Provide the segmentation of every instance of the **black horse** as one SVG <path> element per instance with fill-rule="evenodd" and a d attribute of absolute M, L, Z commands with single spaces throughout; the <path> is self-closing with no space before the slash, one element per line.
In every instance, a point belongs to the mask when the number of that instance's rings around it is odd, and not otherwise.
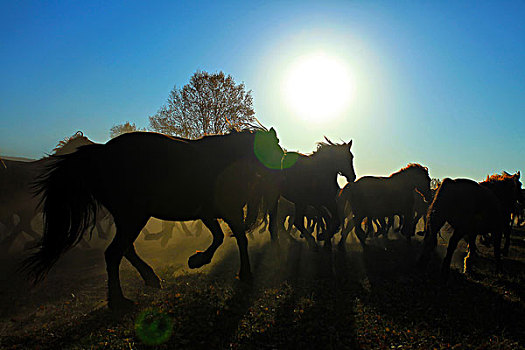
<path fill-rule="evenodd" d="M 344 248 L 347 235 L 355 226 L 356 234 L 362 245 L 365 245 L 366 236 L 361 227 L 362 220 L 367 217 L 370 221 L 377 218 L 381 219 L 395 215 L 403 216 L 404 221 L 402 233 L 409 241 L 414 232 L 415 224 L 414 220 L 415 212 L 414 204 L 415 200 L 414 191 L 420 192 L 427 201 L 431 200 L 430 178 L 428 172 L 428 168 L 416 163 L 412 163 L 387 177 L 366 176 L 359 179 L 354 183 L 347 184 L 340 193 L 337 200 L 341 218 L 349 217 L 349 223 L 342 231 L 339 247 Z"/>
<path fill-rule="evenodd" d="M 328 223 L 327 232 L 317 238 L 329 242 L 333 235 L 340 227 L 340 221 L 337 210 L 336 197 L 340 189 L 336 179 L 338 174 L 345 176 L 349 182 L 354 181 L 356 177 L 353 165 L 353 156 L 350 150 L 353 142 L 336 144 L 326 138 L 326 142 L 319 143 L 316 151 L 309 156 L 293 152 L 287 152 L 283 158 L 281 176 L 278 186 L 280 196 L 295 204 L 294 225 L 312 248 L 316 247 L 315 240 L 309 231 L 304 227 L 304 219 L 307 215 L 306 211 L 309 206 L 314 208 Z M 270 210 L 270 223 L 269 228 L 272 239 L 275 243 L 278 237 L 276 220 L 277 214 L 277 200 Z"/>
<path fill-rule="evenodd" d="M 464 272 L 468 273 L 472 269 L 473 260 L 477 257 L 476 250 L 476 239 L 478 235 L 492 233 L 496 263 L 496 268 L 499 270 L 501 250 L 501 241 L 502 235 L 509 226 L 509 218 L 510 214 L 507 207 L 519 198 L 521 191 L 521 183 L 519 179 L 519 173 L 512 175 L 505 173 L 501 175 L 494 175 L 488 178 L 483 184 L 467 179 L 445 179 L 440 186 L 429 208 L 424 244 L 420 262 L 423 266 L 427 264 L 431 253 L 437 245 L 437 235 L 446 221 L 451 225 L 454 231 L 448 243 L 447 252 L 442 264 L 442 276 L 448 276 L 452 256 L 460 240 L 464 238 L 469 244 L 469 253 L 464 261 Z"/>
<path fill-rule="evenodd" d="M 213 241 L 206 251 L 197 253 L 190 257 L 188 263 L 190 268 L 198 268 L 210 262 L 217 248 L 222 244 L 224 235 L 217 220 L 221 218 L 228 224 L 237 240 L 240 253 L 240 280 L 250 279 L 251 275 L 245 232 L 258 226 L 264 202 L 273 202 L 275 197 L 269 197 L 274 191 L 269 180 L 273 168 L 279 168 L 283 153 L 273 128 L 269 131 L 260 129 L 203 137 L 197 140 L 191 140 L 154 133 L 138 132 L 121 135 L 104 144 L 81 147 L 77 152 L 58 157 L 37 183 L 37 189 L 43 196 L 44 234 L 39 251 L 25 261 L 23 268 L 31 273 L 36 281 L 43 279 L 49 270 L 63 253 L 78 243 L 86 229 L 92 225 L 98 205 L 102 204 L 113 216 L 117 228 L 115 238 L 106 250 L 105 255 L 108 277 L 108 303 L 110 308 L 125 308 L 133 303 L 123 296 L 119 278 L 119 265 L 124 256 L 137 269 L 148 286 L 160 287 L 160 281 L 153 269 L 138 256 L 133 244 L 149 217 L 155 217 L 163 220 L 182 221 L 200 219 L 212 233 Z"/>

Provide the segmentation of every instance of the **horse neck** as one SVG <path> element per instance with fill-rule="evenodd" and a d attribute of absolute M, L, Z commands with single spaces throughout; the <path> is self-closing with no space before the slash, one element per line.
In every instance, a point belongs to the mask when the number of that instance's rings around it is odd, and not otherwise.
<path fill-rule="evenodd" d="M 302 165 L 303 169 L 301 171 L 307 170 L 310 174 L 315 174 L 320 177 L 332 177 L 336 178 L 337 173 L 341 170 L 336 166 L 336 162 L 331 158 L 325 155 L 315 153 L 309 156 L 303 156 L 301 160 Z"/>
<path fill-rule="evenodd" d="M 417 185 L 416 181 L 411 181 L 411 179 L 406 172 L 402 172 L 400 173 L 396 173 L 390 176 L 391 181 L 394 183 L 398 186 L 403 188 L 412 189 L 416 189 Z"/>
<path fill-rule="evenodd" d="M 516 200 L 514 193 L 514 189 L 512 185 L 508 182 L 503 181 L 499 181 L 493 182 L 485 181 L 480 184 L 490 189 L 496 196 L 504 206 L 508 209 L 512 208 Z"/>

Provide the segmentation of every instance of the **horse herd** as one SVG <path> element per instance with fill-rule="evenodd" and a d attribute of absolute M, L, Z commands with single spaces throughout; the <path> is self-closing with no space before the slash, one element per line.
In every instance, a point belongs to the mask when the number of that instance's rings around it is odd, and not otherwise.
<path fill-rule="evenodd" d="M 327 139 L 318 144 L 317 150 L 309 155 L 282 151 L 274 128 L 254 127 L 246 130 L 208 136 L 193 140 L 146 132 L 137 132 L 121 135 L 104 144 L 95 144 L 79 133 L 70 139 L 72 149 L 23 165 L 18 162 L 5 160 L 5 168 L 0 170 L 0 221 L 14 233 L 16 225 L 19 230 L 33 230 L 25 227 L 40 209 L 44 217 L 43 235 L 38 244 L 37 251 L 25 260 L 21 268 L 32 276 L 35 282 L 41 281 L 61 255 L 80 242 L 87 231 L 92 231 L 109 212 L 116 227 L 116 234 L 104 253 L 108 278 L 108 306 L 114 309 L 125 309 L 133 303 L 123 295 L 119 275 L 119 266 L 123 256 L 136 268 L 148 286 L 160 288 L 160 280 L 152 269 L 136 252 L 134 242 L 151 217 L 171 221 L 200 220 L 212 233 L 213 241 L 205 251 L 195 253 L 188 260 L 189 268 L 197 268 L 209 263 L 225 237 L 219 219 L 228 225 L 236 239 L 240 255 L 239 279 L 248 281 L 251 277 L 246 235 L 266 222 L 273 245 L 279 246 L 279 235 L 293 239 L 289 233 L 293 225 L 313 250 L 317 248 L 316 238 L 329 248 L 335 235 L 340 231 L 339 249 L 344 249 L 347 235 L 354 230 L 363 247 L 374 223 L 377 227 L 377 234 L 387 236 L 397 215 L 399 222 L 398 230 L 409 241 L 414 236 L 417 223 L 422 216 L 425 220 L 424 241 L 419 263 L 424 267 L 437 244 L 437 234 L 446 221 L 454 228 L 442 266 L 442 274 L 448 274 L 452 254 L 462 237 L 469 243 L 469 254 L 465 262 L 465 271 L 469 271 L 476 256 L 476 237 L 480 235 L 494 246 L 497 267 L 499 267 L 502 235 L 506 238 L 503 253 L 509 253 L 511 217 L 517 204 L 524 202 L 519 173 L 494 175 L 479 183 L 468 179 L 445 179 L 436 190 L 431 190 L 428 169 L 420 164 L 411 164 L 387 177 L 366 176 L 356 180 L 351 149 L 352 142 L 336 144 Z M 348 183 L 342 190 L 337 184 L 337 175 L 345 176 Z M 20 218 L 20 224 L 12 224 L 14 214 Z M 312 236 L 316 226 L 317 237 Z M 97 227 L 99 234 L 105 230 Z"/>

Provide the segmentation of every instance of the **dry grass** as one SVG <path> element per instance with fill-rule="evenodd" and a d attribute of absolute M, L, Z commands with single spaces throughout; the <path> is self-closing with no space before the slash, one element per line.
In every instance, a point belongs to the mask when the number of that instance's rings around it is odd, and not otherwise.
<path fill-rule="evenodd" d="M 525 286 L 525 232 L 517 230 L 514 234 L 511 256 L 503 261 L 504 271 L 500 274 L 494 274 L 491 251 L 482 249 L 482 257 L 474 277 L 458 273 L 465 246 L 457 251 L 453 271 L 446 285 L 439 280 L 439 257 L 434 258 L 427 272 L 418 271 L 415 263 L 420 246 L 416 241 L 410 248 L 403 240 L 374 241 L 364 253 L 357 244 L 349 244 L 347 252 L 329 251 L 310 252 L 303 243 L 283 246 L 280 259 L 265 235 L 251 242 L 250 253 L 254 278 L 253 284 L 244 284 L 233 278 L 238 268 L 238 254 L 234 239 L 227 239 L 210 265 L 197 271 L 188 271 L 186 261 L 193 250 L 206 248 L 206 238 L 197 239 L 181 238 L 161 250 L 157 242 L 138 241 L 137 250 L 153 266 L 164 282 L 163 290 L 146 289 L 137 273 L 125 262 L 121 268 L 121 278 L 125 294 L 137 302 L 136 310 L 117 318 L 105 307 L 106 279 L 102 250 L 74 250 L 62 259 L 43 284 L 31 290 L 23 277 L 13 273 L 16 257 L 3 261 L 1 274 L 0 309 L 0 349 L 90 349 L 107 348 L 130 349 L 154 348 L 171 349 L 262 349 L 301 348 L 306 349 L 345 348 L 474 348 L 515 349 L 525 344 L 525 334 L 523 329 Z M 136 323 L 145 310 L 165 316 L 166 323 L 160 326 L 169 331 L 169 339 L 157 346 L 147 346 L 135 330 Z M 154 321 L 159 316 L 151 316 L 147 320 Z M 443 251 L 443 240 L 438 250 Z"/>

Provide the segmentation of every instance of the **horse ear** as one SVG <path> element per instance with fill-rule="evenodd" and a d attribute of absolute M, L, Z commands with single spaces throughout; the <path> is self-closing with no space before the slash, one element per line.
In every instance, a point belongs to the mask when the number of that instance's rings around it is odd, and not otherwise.
<path fill-rule="evenodd" d="M 353 141 L 354 140 L 350 140 L 348 143 L 348 148 L 350 149 L 352 145 Z"/>
<path fill-rule="evenodd" d="M 276 136 L 276 132 L 274 128 L 272 126 L 269 131 L 275 138 Z"/>

